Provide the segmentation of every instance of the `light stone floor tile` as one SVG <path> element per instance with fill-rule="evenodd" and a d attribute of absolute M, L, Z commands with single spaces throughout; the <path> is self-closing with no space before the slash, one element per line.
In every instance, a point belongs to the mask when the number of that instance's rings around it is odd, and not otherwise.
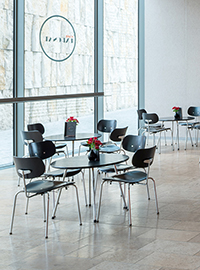
<path fill-rule="evenodd" d="M 173 268 L 182 269 L 189 269 L 193 270 L 200 266 L 200 258 L 196 256 L 192 256 L 179 254 L 171 254 L 159 252 L 153 252 L 153 253 L 141 260 L 140 261 L 138 264 L 143 265 L 148 265 L 152 266 Z"/>
<path fill-rule="evenodd" d="M 154 195 L 151 182 L 150 185 L 151 201 L 147 200 L 146 187 L 137 185 L 131 188 L 132 219 L 132 227 L 128 227 L 128 212 L 124 209 L 118 185 L 105 184 L 103 193 L 100 223 L 94 224 L 92 218 L 93 214 L 92 207 L 85 207 L 82 184 L 79 176 L 75 178 L 79 190 L 81 210 L 83 225 L 79 226 L 75 194 L 73 188 L 63 191 L 55 220 L 49 219 L 49 239 L 44 239 L 45 224 L 43 220 L 43 204 L 41 196 L 30 200 L 28 215 L 24 215 L 26 201 L 22 193 L 20 194 L 17 203 L 16 214 L 14 222 L 13 235 L 9 235 L 9 228 L 14 194 L 22 187 L 17 187 L 18 178 L 14 168 L 0 170 L 0 185 L 1 189 L 0 204 L 0 269 L 11 270 L 30 270 L 34 269 L 49 270 L 76 270 L 80 269 L 85 270 L 89 269 L 96 270 L 103 269 L 166 270 L 200 270 L 200 166 L 199 162 L 200 148 L 188 146 L 187 151 L 183 150 L 185 142 L 181 142 L 180 151 L 171 151 L 170 143 L 166 148 L 163 144 L 161 154 L 156 153 L 154 163 L 151 170 L 151 176 L 156 179 L 160 215 L 156 214 Z M 99 194 L 100 176 L 99 176 L 97 192 L 97 202 Z M 88 174 L 86 170 L 86 187 L 88 192 Z M 50 214 L 52 210 L 52 197 L 50 197 Z"/>

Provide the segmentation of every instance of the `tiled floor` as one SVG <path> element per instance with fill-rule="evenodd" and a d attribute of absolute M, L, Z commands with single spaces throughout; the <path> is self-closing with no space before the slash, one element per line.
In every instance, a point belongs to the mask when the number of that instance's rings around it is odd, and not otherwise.
<path fill-rule="evenodd" d="M 177 270 L 190 269 L 195 270 L 200 269 L 200 167 L 199 163 L 200 147 L 191 147 L 188 142 L 188 151 L 183 150 L 183 141 L 180 150 L 172 152 L 170 146 L 162 147 L 161 156 L 156 152 L 155 160 L 150 174 L 156 179 L 160 214 L 156 215 L 155 203 L 152 188 L 151 192 L 152 198 L 149 202 L 146 195 L 146 188 L 142 186 L 133 186 L 132 191 L 132 215 L 133 227 L 128 227 L 128 214 L 123 208 L 118 186 L 114 184 L 105 184 L 99 224 L 94 224 L 92 220 L 92 208 L 85 207 L 82 185 L 79 176 L 75 180 L 79 188 L 83 225 L 79 226 L 74 189 L 72 188 L 63 192 L 55 221 L 50 219 L 48 240 L 44 239 L 44 231 L 42 198 L 38 197 L 31 199 L 28 216 L 24 216 L 25 208 L 25 199 L 23 194 L 19 196 L 16 212 L 13 235 L 9 236 L 9 227 L 14 193 L 18 190 L 17 183 L 17 177 L 13 168 L 0 171 L 0 185 L 1 189 L 0 204 L 0 269 L 12 270 L 25 269 L 82 269 L 101 270 L 105 269 L 114 270 L 118 269 L 151 270 Z"/>

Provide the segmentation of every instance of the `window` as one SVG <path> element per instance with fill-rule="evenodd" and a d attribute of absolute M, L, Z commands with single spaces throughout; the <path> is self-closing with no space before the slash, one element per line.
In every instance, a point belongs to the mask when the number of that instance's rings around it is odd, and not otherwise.
<path fill-rule="evenodd" d="M 120 1 L 106 0 L 104 6 L 104 95 L 105 93 L 104 108 L 105 114 L 107 118 L 115 118 L 118 122 L 118 126 L 122 127 L 128 125 L 128 132 L 135 134 L 137 133 L 137 118 L 138 88 L 138 25 L 138 1 L 136 0 Z"/>

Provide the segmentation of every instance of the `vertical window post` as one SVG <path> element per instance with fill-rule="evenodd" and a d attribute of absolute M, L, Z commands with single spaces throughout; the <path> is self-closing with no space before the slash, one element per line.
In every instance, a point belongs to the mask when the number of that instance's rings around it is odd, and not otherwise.
<path fill-rule="evenodd" d="M 138 0 L 138 109 L 145 108 L 145 1 L 143 0 Z"/>
<path fill-rule="evenodd" d="M 13 81 L 13 97 L 24 97 L 24 1 L 18 0 L 14 0 L 14 27 L 13 32 L 14 30 L 13 47 L 13 72 L 14 76 Z M 20 131 L 24 129 L 24 106 L 22 102 L 17 104 L 13 104 L 13 141 L 14 139 L 13 147 L 13 151 L 14 155 L 23 156 L 23 144 L 21 138 Z"/>
<path fill-rule="evenodd" d="M 95 93 L 99 92 L 103 92 L 103 30 L 104 32 L 103 25 L 103 0 L 94 0 L 94 52 L 94 91 Z M 103 104 L 104 98 L 105 97 L 95 97 L 94 100 L 94 130 L 96 133 L 97 122 L 101 119 L 103 118 L 104 110 Z"/>

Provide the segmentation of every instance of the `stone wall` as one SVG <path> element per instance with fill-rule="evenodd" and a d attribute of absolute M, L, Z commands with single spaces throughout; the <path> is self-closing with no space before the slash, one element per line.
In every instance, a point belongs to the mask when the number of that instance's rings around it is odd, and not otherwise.
<path fill-rule="evenodd" d="M 25 96 L 49 95 L 92 92 L 94 88 L 94 1 L 90 0 L 41 0 L 39 1 L 25 0 Z M 104 3 L 104 74 L 105 110 L 108 111 L 133 107 L 137 105 L 137 0 L 106 0 Z M 64 16 L 71 22 L 75 29 L 77 41 L 75 50 L 71 57 L 63 62 L 55 62 L 49 59 L 42 51 L 39 41 L 39 33 L 42 23 L 49 17 L 56 14 Z M 25 104 L 25 124 L 38 121 L 47 122 L 58 121 L 64 119 L 71 114 L 77 117 L 81 115 L 89 115 L 93 113 L 93 99 L 89 98 L 87 99 L 79 99 L 59 101 L 51 101 L 33 102 Z M 12 97 L 12 83 L 13 79 L 12 68 L 13 59 L 12 48 L 13 21 L 12 16 L 12 0 L 3 0 L 0 5 L 0 18 L 1 24 L 0 37 L 0 97 Z M 0 108 L 0 119 L 1 129 L 7 128 L 3 107 L 3 104 Z M 8 113 L 12 116 L 12 110 Z"/>

